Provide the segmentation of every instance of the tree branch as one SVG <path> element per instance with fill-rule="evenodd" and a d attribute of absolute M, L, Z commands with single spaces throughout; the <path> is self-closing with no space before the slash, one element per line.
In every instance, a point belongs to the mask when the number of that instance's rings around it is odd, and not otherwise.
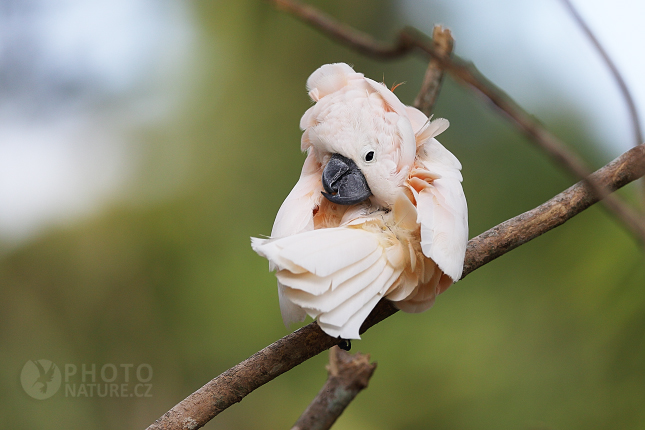
<path fill-rule="evenodd" d="M 338 343 L 340 339 L 334 339 L 323 332 L 315 321 L 308 325 L 282 338 L 210 381 L 174 407 L 150 426 L 147 430 L 196 429 L 201 427 L 218 414 L 256 389 L 285 372 Z M 599 197 L 585 182 L 581 181 L 531 211 L 526 212 L 492 228 L 469 241 L 462 278 L 478 268 L 538 236 L 560 225 L 598 201 Z M 607 189 L 613 191 L 645 175 L 645 144 L 641 144 L 625 153 L 593 174 L 593 179 Z M 388 300 L 382 300 L 362 325 L 361 333 L 398 311 Z"/>
<path fill-rule="evenodd" d="M 414 102 L 414 106 L 423 112 L 428 118 L 432 113 L 433 109 L 440 91 L 444 73 L 442 66 L 438 60 L 431 58 L 428 65 L 420 91 Z M 433 29 L 433 36 L 432 41 L 435 51 L 443 57 L 450 57 L 454 44 L 454 40 L 449 29 L 443 27 L 439 25 L 435 25 Z"/>
<path fill-rule="evenodd" d="M 618 68 L 600 42 L 574 6 L 570 0 L 562 0 L 562 2 L 573 18 L 583 31 L 598 52 L 610 71 L 619 88 L 627 107 L 631 119 L 635 141 L 634 144 L 637 145 L 645 142 L 641 127 L 641 122 L 635 102 L 627 85 Z M 642 207 L 645 211 L 645 180 L 641 181 L 642 197 Z"/>
<path fill-rule="evenodd" d="M 369 35 L 353 28 L 336 20 L 328 15 L 311 6 L 303 4 L 290 0 L 268 0 L 278 9 L 283 10 L 299 18 L 303 21 L 318 29 L 331 38 L 351 48 L 356 51 L 366 55 L 383 59 L 396 58 L 406 54 L 413 49 L 414 45 L 401 38 L 394 44 L 384 43 L 376 40 Z"/>
<path fill-rule="evenodd" d="M 359 353 L 352 355 L 336 346 L 329 349 L 328 379 L 316 397 L 310 404 L 294 425 L 291 430 L 325 430 L 330 428 L 349 404 L 368 384 L 369 380 L 376 368 L 376 363 L 369 363 L 370 356 Z"/>
<path fill-rule="evenodd" d="M 369 35 L 340 22 L 311 6 L 302 4 L 293 0 L 268 0 L 275 6 L 290 13 L 319 30 L 329 37 L 338 41 L 363 54 L 380 59 L 392 59 L 405 55 L 413 50 L 418 50 L 435 60 L 441 68 L 452 75 L 459 82 L 474 90 L 499 110 L 527 137 L 559 165 L 576 178 L 584 180 L 603 203 L 641 244 L 645 244 L 645 221 L 627 205 L 597 184 L 589 175 L 591 171 L 577 155 L 567 149 L 561 141 L 545 129 L 540 123 L 527 113 L 501 90 L 489 81 L 473 67 L 456 56 L 447 57 L 438 52 L 430 39 L 419 30 L 409 27 L 405 28 L 400 32 L 396 43 L 385 43 L 378 41 Z"/>
<path fill-rule="evenodd" d="M 485 264 L 550 230 L 562 224 L 600 200 L 585 181 L 581 181 L 560 193 L 540 206 L 508 220 L 471 239 L 468 244 L 464 269 L 462 279 L 471 272 Z M 627 184 L 645 175 L 645 144 L 641 144 L 623 154 L 591 175 L 592 179 L 605 189 L 613 192 Z"/>

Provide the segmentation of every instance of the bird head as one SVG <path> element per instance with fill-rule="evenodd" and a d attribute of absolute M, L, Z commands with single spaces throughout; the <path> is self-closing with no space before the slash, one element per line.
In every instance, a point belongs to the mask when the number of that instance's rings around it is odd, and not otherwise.
<path fill-rule="evenodd" d="M 315 103 L 303 116 L 300 125 L 303 130 L 302 149 L 312 152 L 323 168 L 321 181 L 325 190 L 322 194 L 331 202 L 348 205 L 359 203 L 369 198 L 380 206 L 391 207 L 403 189 L 403 185 L 414 162 L 417 147 L 412 124 L 408 114 L 410 108 L 405 107 L 393 93 L 383 85 L 363 76 L 344 63 L 322 65 L 308 78 L 307 87 L 310 96 Z"/>

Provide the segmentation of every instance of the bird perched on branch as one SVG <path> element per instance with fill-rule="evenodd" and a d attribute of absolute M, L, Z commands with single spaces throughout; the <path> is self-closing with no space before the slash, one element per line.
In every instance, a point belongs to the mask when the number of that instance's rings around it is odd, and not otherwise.
<path fill-rule="evenodd" d="M 308 94 L 315 103 L 302 117 L 300 127 L 304 130 L 300 148 L 307 153 L 300 178 L 280 208 L 269 239 L 252 238 L 252 249 L 270 261 L 270 269 L 276 271 L 281 312 L 285 323 L 304 320 L 307 314 L 316 319 L 322 330 L 331 336 L 358 340 L 361 324 L 382 297 L 388 299 L 404 312 L 421 312 L 433 306 L 436 297 L 461 277 L 468 234 L 466 202 L 462 187 L 459 161 L 434 138 L 450 126 L 446 119 L 429 120 L 420 110 L 402 104 L 386 86 L 357 73 L 345 63 L 323 65 L 307 79 Z"/>

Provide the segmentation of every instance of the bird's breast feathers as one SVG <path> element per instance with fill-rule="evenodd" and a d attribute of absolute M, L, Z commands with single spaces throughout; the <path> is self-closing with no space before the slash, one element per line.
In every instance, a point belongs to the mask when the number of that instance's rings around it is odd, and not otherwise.
<path fill-rule="evenodd" d="M 420 312 L 432 306 L 436 297 L 461 276 L 467 239 L 467 209 L 462 187 L 459 161 L 434 138 L 449 126 L 445 119 L 431 121 L 420 111 L 403 105 L 394 94 L 383 85 L 364 77 L 344 63 L 322 65 L 307 81 L 308 94 L 316 103 L 303 116 L 300 127 L 304 130 L 301 147 L 308 153 L 300 178 L 278 212 L 270 239 L 252 239 L 252 249 L 269 260 L 271 269 L 276 271 L 281 309 L 285 323 L 303 320 L 307 314 L 316 319 L 323 330 L 330 335 L 347 339 L 358 338 L 361 324 L 380 299 L 385 297 L 407 312 Z"/>

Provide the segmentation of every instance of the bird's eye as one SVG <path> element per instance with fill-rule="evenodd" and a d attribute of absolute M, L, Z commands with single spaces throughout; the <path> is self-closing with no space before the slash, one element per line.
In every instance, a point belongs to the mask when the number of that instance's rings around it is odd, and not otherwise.
<path fill-rule="evenodd" d="M 373 150 L 369 150 L 364 154 L 363 158 L 365 162 L 371 162 L 373 161 L 375 156 L 375 152 Z"/>

